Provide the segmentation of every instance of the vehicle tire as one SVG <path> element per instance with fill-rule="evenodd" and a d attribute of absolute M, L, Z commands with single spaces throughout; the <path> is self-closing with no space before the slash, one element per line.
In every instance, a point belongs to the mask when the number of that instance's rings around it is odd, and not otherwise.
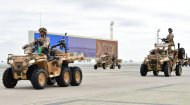
<path fill-rule="evenodd" d="M 113 69 L 115 69 L 115 65 L 114 64 L 112 65 Z"/>
<path fill-rule="evenodd" d="M 163 67 L 164 75 L 167 77 L 171 76 L 171 69 L 169 65 L 168 64 L 164 64 Z"/>
<path fill-rule="evenodd" d="M 111 65 L 110 69 L 115 69 L 115 65 Z"/>
<path fill-rule="evenodd" d="M 98 66 L 97 68 L 97 65 L 94 65 L 94 69 L 97 70 Z"/>
<path fill-rule="evenodd" d="M 185 49 L 184 48 L 180 48 L 178 54 L 178 58 L 180 59 L 184 59 L 185 57 Z"/>
<path fill-rule="evenodd" d="M 13 75 L 12 70 L 11 68 L 8 68 L 4 71 L 2 81 L 3 81 L 3 85 L 7 88 L 14 88 L 16 85 L 18 80 L 14 79 Z"/>
<path fill-rule="evenodd" d="M 175 74 L 176 72 L 176 76 L 181 76 L 182 72 L 182 66 L 180 65 L 176 65 L 175 72 L 176 70 Z"/>
<path fill-rule="evenodd" d="M 62 87 L 66 87 L 69 86 L 69 85 L 71 81 L 71 73 L 70 68 L 66 67 L 68 68 L 64 68 L 64 66 L 61 70 L 61 72 L 59 76 L 57 78 L 56 76 L 56 81 L 58 85 L 58 86 Z"/>
<path fill-rule="evenodd" d="M 71 70 L 72 77 L 71 82 L 71 86 L 79 86 L 81 84 L 82 80 L 82 72 L 80 68 L 78 67 L 72 67 Z"/>
<path fill-rule="evenodd" d="M 153 71 L 153 75 L 158 76 L 159 72 L 160 71 Z"/>
<path fill-rule="evenodd" d="M 103 69 L 106 69 L 107 67 L 105 63 L 102 64 Z"/>
<path fill-rule="evenodd" d="M 184 64 L 187 68 L 188 64 L 186 61 Z"/>
<path fill-rule="evenodd" d="M 37 89 L 44 89 L 47 83 L 47 74 L 45 70 L 41 69 L 36 69 L 35 72 L 34 70 L 31 78 L 31 82 L 34 88 Z"/>
<path fill-rule="evenodd" d="M 119 69 L 121 69 L 121 65 L 119 63 L 118 68 Z"/>
<path fill-rule="evenodd" d="M 56 81 L 56 79 L 54 78 L 48 78 L 47 85 L 55 85 Z"/>
<path fill-rule="evenodd" d="M 148 71 L 147 66 L 144 64 L 142 64 L 140 70 L 141 77 L 142 76 L 146 76 Z"/>

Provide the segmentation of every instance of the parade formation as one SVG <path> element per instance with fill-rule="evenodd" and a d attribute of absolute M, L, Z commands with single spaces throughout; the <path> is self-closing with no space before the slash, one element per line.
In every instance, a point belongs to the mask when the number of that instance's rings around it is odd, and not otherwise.
<path fill-rule="evenodd" d="M 32 86 L 36 89 L 44 89 L 48 85 L 53 85 L 56 83 L 61 87 L 66 87 L 70 85 L 73 86 L 78 86 L 81 84 L 83 76 L 81 68 L 76 66 L 70 67 L 69 64 L 75 61 L 81 61 L 85 59 L 85 56 L 80 52 L 68 52 L 66 41 L 67 34 L 65 34 L 64 38 L 57 42 L 57 44 L 50 46 L 50 39 L 47 35 L 47 28 L 40 28 L 39 31 L 40 37 L 31 43 L 27 44 L 22 47 L 24 51 L 24 55 L 19 55 L 9 54 L 7 59 L 7 63 L 11 66 L 6 69 L 3 75 L 3 85 L 7 88 L 14 88 L 19 80 L 27 80 L 31 81 Z M 178 46 L 175 45 L 173 31 L 170 27 L 168 30 L 169 34 L 166 38 L 157 38 L 162 41 L 154 44 L 154 49 L 150 50 L 149 54 L 145 58 L 140 68 L 140 72 L 141 76 L 146 76 L 148 72 L 153 71 L 153 75 L 157 76 L 160 72 L 164 72 L 165 77 L 169 77 L 174 70 L 176 76 L 182 76 L 182 66 L 188 66 L 190 61 L 188 58 L 184 48 L 180 47 L 180 43 L 178 43 Z M 117 59 L 119 58 L 108 52 L 104 52 L 100 57 L 96 58 L 96 62 L 94 65 L 94 69 L 102 68 L 105 69 L 107 68 L 114 69 L 116 68 L 121 69 L 122 59 Z M 159 31 L 158 34 L 159 37 Z"/>

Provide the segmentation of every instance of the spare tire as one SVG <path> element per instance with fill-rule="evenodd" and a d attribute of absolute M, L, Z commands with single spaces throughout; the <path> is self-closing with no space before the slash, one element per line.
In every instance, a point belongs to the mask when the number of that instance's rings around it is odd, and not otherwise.
<path fill-rule="evenodd" d="M 178 54 L 178 58 L 180 59 L 184 59 L 185 57 L 185 49 L 184 48 L 180 48 Z"/>

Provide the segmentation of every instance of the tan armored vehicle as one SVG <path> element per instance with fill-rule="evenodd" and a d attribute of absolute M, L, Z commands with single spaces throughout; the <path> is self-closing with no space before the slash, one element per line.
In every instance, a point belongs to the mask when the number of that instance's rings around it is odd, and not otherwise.
<path fill-rule="evenodd" d="M 155 48 L 149 52 L 151 53 L 146 57 L 145 58 L 143 64 L 141 65 L 140 72 L 141 76 L 146 76 L 147 74 L 147 72 L 153 71 L 154 76 L 159 74 L 159 72 L 164 72 L 164 73 L 166 77 L 170 76 L 172 71 L 175 71 L 176 76 L 181 76 L 182 70 L 182 66 L 185 54 L 185 52 L 184 48 L 180 48 L 180 44 L 178 44 L 178 49 L 175 49 L 175 45 L 171 45 L 162 41 L 160 44 L 155 44 Z"/>
<path fill-rule="evenodd" d="M 121 59 L 117 59 L 116 57 L 109 55 L 111 54 L 106 53 L 105 54 L 98 58 L 97 57 L 96 64 L 94 66 L 95 71 L 97 68 L 102 67 L 104 69 L 106 69 L 108 67 L 111 69 L 115 69 L 115 66 L 117 66 L 119 70 L 121 68 L 121 64 L 122 60 Z"/>
<path fill-rule="evenodd" d="M 3 75 L 3 83 L 6 88 L 14 88 L 19 80 L 30 80 L 32 84 L 35 89 L 43 89 L 47 85 L 54 85 L 56 81 L 57 83 L 60 87 L 66 87 L 70 85 L 73 86 L 77 86 L 81 84 L 82 80 L 82 72 L 80 68 L 78 67 L 69 67 L 69 63 L 73 63 L 76 60 L 82 60 L 84 59 L 83 54 L 68 53 L 64 53 L 56 49 L 57 46 L 61 46 L 59 47 L 65 46 L 65 45 L 64 41 L 60 41 L 57 45 L 53 46 L 50 50 L 50 56 L 53 58 L 50 60 L 48 60 L 46 55 L 43 54 L 38 52 L 39 53 L 33 53 L 36 49 L 32 46 L 27 46 L 24 50 L 25 55 L 15 55 L 9 54 L 8 57 L 8 61 L 7 61 L 10 66 L 11 67 L 6 69 Z M 66 48 L 65 51 L 67 50 Z"/>

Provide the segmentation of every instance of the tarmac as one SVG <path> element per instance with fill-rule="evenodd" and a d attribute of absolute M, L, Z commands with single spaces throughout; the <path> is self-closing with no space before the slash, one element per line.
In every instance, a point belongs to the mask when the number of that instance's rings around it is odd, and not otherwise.
<path fill-rule="evenodd" d="M 2 81 L 2 75 L 3 69 L 0 69 L 0 104 L 3 105 L 190 105 L 190 67 L 183 67 L 183 71 L 182 76 L 175 76 L 175 73 L 173 72 L 171 77 L 165 77 L 164 73 L 160 72 L 159 76 L 154 76 L 150 71 L 146 77 L 141 77 L 139 72 L 140 66 L 122 66 L 122 68 L 113 70 L 107 69 L 105 70 L 101 69 L 95 70 L 91 67 L 82 67 L 83 73 L 83 80 L 81 86 L 58 87 L 57 85 L 53 86 L 48 86 L 42 90 L 34 90 L 30 82 L 31 81 L 19 81 L 16 87 L 12 89 L 7 89 L 3 86 Z"/>

